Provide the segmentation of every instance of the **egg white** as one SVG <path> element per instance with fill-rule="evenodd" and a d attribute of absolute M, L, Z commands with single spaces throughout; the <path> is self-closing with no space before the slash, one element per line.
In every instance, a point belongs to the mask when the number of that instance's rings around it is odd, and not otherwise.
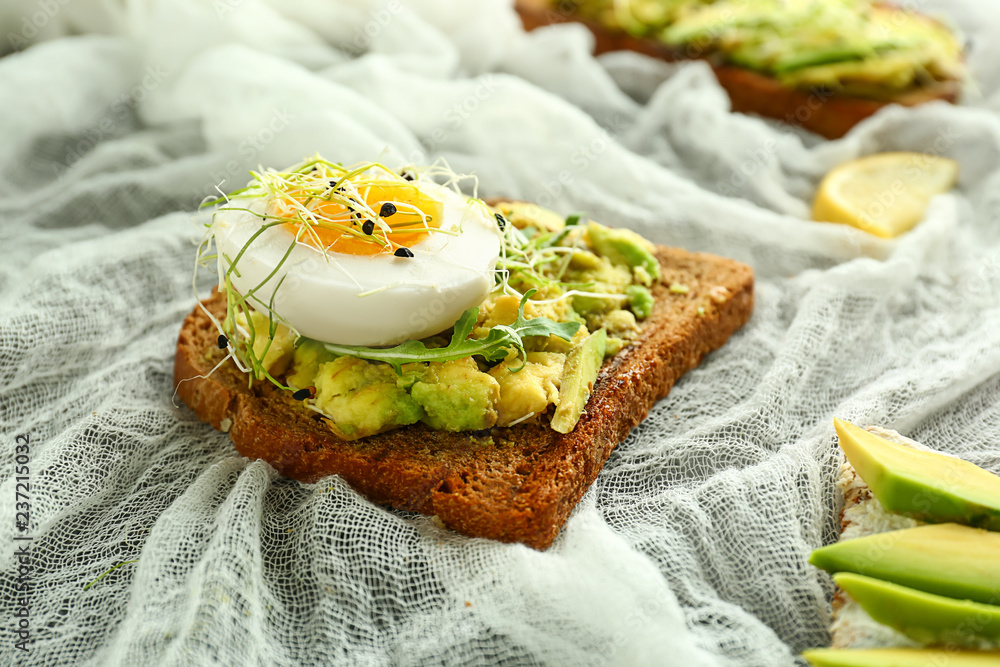
<path fill-rule="evenodd" d="M 466 309 L 480 304 L 494 286 L 494 268 L 500 252 L 500 234 L 494 217 L 483 204 L 434 183 L 416 181 L 422 191 L 443 203 L 443 214 L 440 228 L 457 234 L 432 233 L 410 247 L 415 257 L 406 258 L 385 254 L 362 256 L 322 251 L 302 241 L 296 242 L 293 234 L 280 224 L 266 230 L 246 245 L 264 223 L 260 216 L 267 206 L 267 199 L 234 197 L 215 214 L 212 229 L 218 251 L 220 279 L 245 247 L 229 278 L 234 288 L 244 296 L 255 290 L 248 303 L 260 311 L 265 304 L 300 335 L 327 343 L 371 346 L 394 345 L 409 339 L 421 339 L 449 329 Z M 282 261 L 292 244 L 291 254 Z M 226 209 L 245 208 L 250 211 Z"/>

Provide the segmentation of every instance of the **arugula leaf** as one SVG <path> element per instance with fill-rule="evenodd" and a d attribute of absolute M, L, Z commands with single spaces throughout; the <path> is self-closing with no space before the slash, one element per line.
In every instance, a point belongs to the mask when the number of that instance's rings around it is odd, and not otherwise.
<path fill-rule="evenodd" d="M 456 322 L 451 341 L 445 348 L 427 348 L 421 341 L 411 340 L 390 348 L 377 348 L 332 344 L 324 344 L 325 348 L 334 354 L 352 356 L 368 360 L 381 361 L 391 364 L 398 375 L 402 375 L 402 365 L 414 362 L 453 361 L 474 355 L 481 355 L 488 361 L 499 361 L 516 349 L 523 358 L 525 354 L 523 338 L 527 336 L 542 336 L 555 335 L 567 341 L 571 339 L 581 325 L 577 322 L 558 323 L 544 317 L 525 319 L 523 311 L 527 300 L 536 290 L 532 289 L 525 294 L 520 303 L 516 320 L 512 325 L 500 325 L 493 327 L 484 339 L 469 339 L 478 317 L 478 306 L 467 309 Z"/>

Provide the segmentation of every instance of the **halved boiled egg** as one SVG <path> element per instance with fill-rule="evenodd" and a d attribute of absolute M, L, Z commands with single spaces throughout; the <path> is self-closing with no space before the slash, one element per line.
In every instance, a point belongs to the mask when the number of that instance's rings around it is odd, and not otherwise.
<path fill-rule="evenodd" d="M 254 309 L 273 312 L 276 319 L 306 337 L 329 343 L 372 346 L 389 345 L 433 335 L 450 328 L 465 310 L 482 302 L 494 286 L 494 270 L 500 249 L 501 232 L 491 211 L 481 202 L 407 171 L 405 177 L 374 163 L 350 169 L 316 160 L 286 172 L 262 172 L 247 189 L 231 196 L 217 211 L 211 226 L 218 252 L 220 285 L 227 281 Z"/>

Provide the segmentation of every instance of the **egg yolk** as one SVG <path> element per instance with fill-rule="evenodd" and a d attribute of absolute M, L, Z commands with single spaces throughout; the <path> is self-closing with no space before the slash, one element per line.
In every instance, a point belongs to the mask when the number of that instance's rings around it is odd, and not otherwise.
<path fill-rule="evenodd" d="M 385 230 L 379 225 L 369 226 L 371 233 L 366 235 L 364 223 L 370 219 L 352 211 L 344 204 L 296 192 L 288 193 L 298 205 L 287 199 L 273 199 L 271 213 L 279 217 L 295 217 L 300 219 L 304 215 L 299 206 L 303 206 L 316 217 L 316 222 L 310 221 L 310 229 L 298 234 L 304 222 L 285 222 L 284 227 L 308 244 L 330 251 L 355 255 L 373 255 L 385 252 L 392 253 L 398 248 L 412 246 L 427 237 L 430 231 L 440 226 L 443 215 L 443 204 L 421 190 L 413 183 L 393 183 L 384 185 L 364 185 L 359 188 L 359 192 L 369 207 L 390 230 Z M 393 206 L 383 208 L 386 203 Z"/>

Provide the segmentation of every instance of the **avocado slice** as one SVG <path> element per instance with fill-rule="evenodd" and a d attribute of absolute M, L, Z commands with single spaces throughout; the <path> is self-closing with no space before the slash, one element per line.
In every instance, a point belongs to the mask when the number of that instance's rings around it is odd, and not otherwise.
<path fill-rule="evenodd" d="M 652 244 L 637 234 L 629 230 L 620 228 L 612 229 L 591 221 L 587 228 L 587 233 L 591 246 L 601 255 L 608 258 L 613 264 L 629 266 L 631 268 L 642 267 L 653 279 L 659 279 L 660 275 L 659 263 L 652 253 Z"/>
<path fill-rule="evenodd" d="M 966 600 L 958 600 L 920 591 L 907 587 L 852 573 L 833 574 L 834 582 L 850 595 L 875 620 L 893 628 L 921 644 L 936 644 L 947 643 L 959 646 L 979 646 L 983 640 L 1000 641 L 1000 607 Z"/>
<path fill-rule="evenodd" d="M 953 523 L 927 525 L 842 541 L 813 551 L 808 562 L 829 572 L 853 572 L 947 597 L 972 600 L 984 603 L 1000 603 L 1000 534 Z"/>
<path fill-rule="evenodd" d="M 883 649 L 816 649 L 803 652 L 803 656 L 815 667 L 925 667 L 933 665 L 952 667 L 994 667 L 1000 664 L 1000 652 L 961 651 L 905 648 L 885 648 Z"/>
<path fill-rule="evenodd" d="M 607 335 L 605 329 L 600 329 L 591 334 L 569 353 L 566 360 L 563 376 L 560 383 L 559 403 L 549 425 L 559 433 L 569 433 L 577 424 L 589 397 L 604 359 L 604 355 L 607 342 Z"/>
<path fill-rule="evenodd" d="M 809 50 L 803 50 L 799 52 L 787 54 L 775 60 L 771 68 L 775 73 L 781 74 L 804 68 L 851 60 L 860 60 L 873 55 L 871 49 L 859 44 L 841 44 Z"/>
<path fill-rule="evenodd" d="M 834 419 L 840 445 L 851 464 L 886 510 L 931 522 L 953 522 L 1000 531 L 1000 477 L 966 461 L 937 453 L 920 451 L 894 443 L 841 420 Z"/>

